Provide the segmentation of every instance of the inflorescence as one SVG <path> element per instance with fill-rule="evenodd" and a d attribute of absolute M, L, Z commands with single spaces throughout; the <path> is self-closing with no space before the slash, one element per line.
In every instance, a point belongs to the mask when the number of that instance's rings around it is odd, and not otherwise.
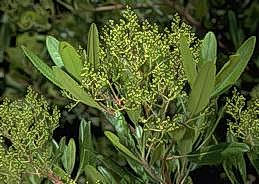
<path fill-rule="evenodd" d="M 100 57 L 100 65 L 96 68 L 91 67 L 91 63 L 85 62 L 82 74 L 82 85 L 95 99 L 105 103 L 105 106 L 114 110 L 119 110 L 123 109 L 130 110 L 135 110 L 143 106 L 147 107 L 150 112 L 154 112 L 156 107 L 160 105 L 161 100 L 169 102 L 174 100 L 179 97 L 185 96 L 183 89 L 186 79 L 182 64 L 182 57 L 179 49 L 180 39 L 180 35 L 183 34 L 188 38 L 188 42 L 192 45 L 191 49 L 195 62 L 198 62 L 199 50 L 199 46 L 200 42 L 191 31 L 191 27 L 183 22 L 180 21 L 180 17 L 176 15 L 170 30 L 167 27 L 162 33 L 157 24 L 152 25 L 146 21 L 141 22 L 132 10 L 128 9 L 123 14 L 123 18 L 117 23 L 110 21 L 108 25 L 104 27 L 101 35 Z M 158 127 L 154 127 L 162 130 L 173 127 L 169 125 L 172 121 L 169 117 L 159 120 L 164 123 L 159 123 Z M 164 125 L 167 127 L 162 127 Z"/>
<path fill-rule="evenodd" d="M 242 139 L 247 142 L 253 143 L 255 139 L 259 139 L 259 118 L 258 120 L 259 114 L 259 98 L 251 99 L 246 105 L 246 101 L 244 97 L 236 91 L 234 91 L 233 94 L 232 98 L 227 100 L 226 108 L 226 112 L 232 116 L 234 120 L 229 122 L 229 127 L 228 129 L 231 134 L 238 138 Z"/>
<path fill-rule="evenodd" d="M 28 88 L 28 93 L 23 100 L 15 100 L 5 99 L 0 106 L 0 180 L 6 183 L 20 183 L 23 179 L 24 176 L 31 174 L 43 177 L 47 177 L 49 169 L 51 157 L 51 151 L 48 149 L 51 142 L 53 131 L 58 125 L 60 114 L 56 106 L 52 108 L 49 107 L 47 101 L 41 96 L 35 92 L 30 88 Z"/>

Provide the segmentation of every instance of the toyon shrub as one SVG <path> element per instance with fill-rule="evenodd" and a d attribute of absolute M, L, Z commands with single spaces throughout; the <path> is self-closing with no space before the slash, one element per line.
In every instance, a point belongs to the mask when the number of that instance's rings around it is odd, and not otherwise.
<path fill-rule="evenodd" d="M 64 136 L 58 144 L 52 137 L 53 131 L 58 125 L 59 113 L 56 107 L 50 108 L 45 100 L 29 88 L 27 97 L 21 101 L 15 101 L 5 100 L 0 109 L 0 135 L 1 139 L 0 150 L 0 177 L 4 183 L 51 183 L 60 184 L 64 183 L 141 184 L 145 183 L 182 184 L 189 184 L 193 183 L 190 173 L 203 165 L 222 165 L 229 180 L 233 183 L 247 183 L 246 163 L 244 157 L 247 156 L 258 173 L 259 169 L 259 98 L 251 98 L 248 102 L 236 89 L 226 101 L 225 105 L 219 105 L 218 100 L 220 95 L 226 92 L 240 77 L 252 55 L 255 45 L 255 37 L 248 38 L 234 54 L 230 56 L 224 66 L 216 71 L 217 51 L 217 42 L 215 36 L 212 32 L 208 32 L 203 40 L 199 40 L 191 30 L 191 27 L 180 20 L 179 16 L 175 15 L 170 28 L 161 29 L 158 25 L 141 20 L 137 16 L 130 8 L 122 13 L 122 19 L 117 22 L 111 20 L 101 31 L 100 37 L 95 23 L 91 26 L 88 36 L 87 49 L 75 48 L 65 41 L 60 41 L 51 36 L 47 36 L 46 41 L 47 48 L 54 65 L 50 66 L 46 64 L 36 55 L 25 47 L 22 48 L 26 56 L 41 73 L 54 84 L 59 87 L 65 96 L 77 103 L 81 103 L 99 110 L 103 113 L 113 128 L 103 132 L 113 147 L 110 154 L 105 154 L 97 148 L 96 142 L 92 137 L 90 121 L 81 120 L 78 140 L 71 139 L 67 142 Z M 225 142 L 220 142 L 215 133 L 216 127 L 223 118 L 224 114 L 229 114 L 228 127 Z"/>

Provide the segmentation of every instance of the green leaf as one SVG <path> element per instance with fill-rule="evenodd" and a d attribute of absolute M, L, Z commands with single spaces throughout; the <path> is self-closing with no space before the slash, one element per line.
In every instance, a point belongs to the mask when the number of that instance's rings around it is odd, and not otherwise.
<path fill-rule="evenodd" d="M 72 137 L 69 141 L 68 146 L 66 146 L 66 147 L 63 154 L 61 159 L 64 167 L 67 173 L 71 175 L 72 172 L 74 168 L 76 156 L 76 146 L 73 138 Z"/>
<path fill-rule="evenodd" d="M 87 177 L 87 182 L 88 180 L 89 184 L 103 183 L 105 184 L 105 180 L 101 174 L 96 170 L 96 168 L 90 165 L 86 165 L 85 169 L 85 173 Z"/>
<path fill-rule="evenodd" d="M 47 36 L 46 41 L 46 43 L 47 49 L 51 57 L 51 58 L 55 64 L 56 66 L 60 67 L 64 66 L 61 56 L 59 52 L 59 46 L 60 42 L 55 38 L 52 36 Z"/>
<path fill-rule="evenodd" d="M 236 17 L 235 13 L 231 10 L 228 11 L 228 16 L 229 30 L 230 36 L 233 43 L 236 49 L 241 45 L 241 40 L 240 36 L 241 38 L 242 29 L 238 26 Z"/>
<path fill-rule="evenodd" d="M 22 47 L 25 54 L 38 70 L 53 83 L 63 89 L 69 92 L 76 98 L 81 102 L 92 107 L 94 107 L 100 110 L 102 110 L 98 103 L 94 101 L 94 99 L 83 90 L 76 81 L 75 81 L 67 74 L 60 68 L 56 66 L 53 66 L 52 69 L 40 59 L 30 51 L 28 50 L 24 47 Z"/>
<path fill-rule="evenodd" d="M 183 62 L 184 70 L 187 76 L 187 78 L 192 88 L 193 88 L 194 81 L 197 75 L 196 66 L 196 65 L 195 61 L 194 61 L 190 50 L 188 41 L 186 37 L 182 34 L 181 33 L 180 42 L 180 51 L 183 58 Z"/>
<path fill-rule="evenodd" d="M 248 157 L 251 163 L 255 169 L 258 175 L 259 175 L 259 139 L 255 139 L 254 138 L 253 143 L 254 144 L 252 150 L 248 153 Z"/>
<path fill-rule="evenodd" d="M 112 116 L 111 116 L 107 114 L 106 113 L 106 117 L 108 120 L 113 126 L 114 127 L 121 142 L 123 144 L 128 147 L 133 148 L 135 147 L 135 144 L 130 132 L 130 130 L 128 126 L 128 124 L 123 115 L 121 112 L 116 112 L 116 114 Z"/>
<path fill-rule="evenodd" d="M 126 157 L 127 162 L 132 170 L 136 173 L 137 173 L 138 177 L 139 175 L 141 179 L 144 180 L 150 180 L 148 179 L 152 180 L 152 176 L 150 176 L 150 175 L 147 171 L 146 173 L 143 165 L 144 164 L 141 164 L 138 162 L 134 160 L 127 158 Z"/>
<path fill-rule="evenodd" d="M 212 94 L 212 96 L 215 96 L 221 94 L 227 88 L 232 85 L 238 80 L 245 68 L 252 55 L 255 45 L 256 39 L 257 38 L 253 36 L 251 37 L 245 41 L 237 51 L 235 55 L 231 56 L 230 55 L 230 60 L 225 64 L 217 75 L 216 78 L 215 89 Z"/>
<path fill-rule="evenodd" d="M 203 141 L 196 150 L 199 150 L 204 145 L 208 143 L 212 136 L 219 123 L 223 116 L 225 112 L 225 107 L 224 107 L 222 108 L 218 111 L 217 115 L 217 117 L 218 115 L 217 120 L 215 116 L 210 120 L 207 123 L 208 127 L 204 135 L 203 136 L 202 142 Z"/>
<path fill-rule="evenodd" d="M 238 180 L 237 180 L 235 175 L 233 171 L 232 171 L 233 169 L 232 164 L 230 162 L 226 162 L 224 161 L 222 165 L 223 165 L 223 168 L 228 178 L 232 184 L 239 184 Z"/>
<path fill-rule="evenodd" d="M 184 128 L 185 129 L 184 134 L 182 138 L 183 139 L 178 140 L 177 145 L 177 151 L 181 153 L 182 155 L 190 153 L 192 150 L 193 143 L 194 141 L 194 137 L 195 133 L 194 130 L 190 129 Z"/>
<path fill-rule="evenodd" d="M 252 36 L 246 40 L 240 47 L 237 51 L 236 54 L 239 54 L 241 58 L 241 60 L 247 64 L 251 57 L 253 53 L 255 46 L 256 41 L 256 37 L 254 36 Z M 245 69 L 245 67 L 246 65 L 243 64 Z"/>
<path fill-rule="evenodd" d="M 79 131 L 79 138 L 80 156 L 80 160 L 83 160 L 83 156 L 84 158 L 84 164 L 91 165 L 93 165 L 94 167 L 95 161 L 95 157 L 93 144 L 93 140 L 91 132 L 91 121 L 87 122 L 83 119 L 82 119 L 80 124 Z"/>
<path fill-rule="evenodd" d="M 163 155 L 165 150 L 165 146 L 163 144 L 159 144 L 156 148 L 155 147 L 153 152 L 152 152 L 150 161 L 150 165 L 153 165 L 156 161 L 161 159 L 162 157 L 163 159 Z"/>
<path fill-rule="evenodd" d="M 139 119 L 141 114 L 141 107 L 137 107 L 136 109 L 132 110 L 126 110 L 127 113 L 131 121 L 136 125 L 137 125 Z"/>
<path fill-rule="evenodd" d="M 91 132 L 91 123 L 89 122 L 87 122 L 83 119 L 82 119 L 80 124 L 79 131 L 79 155 L 80 159 L 79 168 L 77 172 L 76 178 L 78 178 L 81 173 L 86 165 L 90 165 L 95 166 L 96 164 L 96 156 L 94 152 L 93 142 Z"/>
<path fill-rule="evenodd" d="M 66 147 L 66 142 L 65 144 L 66 138 L 67 137 L 62 137 L 58 145 L 57 142 L 53 139 L 52 138 L 53 151 L 54 157 L 53 155 L 52 163 L 56 163 L 59 162 L 60 159 L 63 154 Z"/>
<path fill-rule="evenodd" d="M 248 154 L 249 159 L 251 163 L 255 169 L 258 175 L 259 175 L 259 152 L 252 152 Z M 259 148 L 258 149 L 259 151 Z"/>
<path fill-rule="evenodd" d="M 110 172 L 109 174 L 109 171 L 105 168 L 101 166 L 100 167 L 99 165 L 98 170 L 102 175 L 105 180 L 105 183 L 110 184 L 117 184 L 116 180 L 114 178 Z"/>
<path fill-rule="evenodd" d="M 43 178 L 40 177 L 36 175 L 31 175 L 28 177 L 31 184 L 38 184 L 42 182 Z"/>
<path fill-rule="evenodd" d="M 245 159 L 243 154 L 239 154 L 236 158 L 235 156 L 236 164 L 236 166 L 240 173 L 242 177 L 244 183 L 245 183 L 247 178 L 246 165 Z"/>
<path fill-rule="evenodd" d="M 224 161 L 223 162 L 223 167 L 225 172 L 232 184 L 239 184 L 238 178 L 241 178 L 238 176 L 241 176 L 244 184 L 245 182 L 246 184 L 247 180 L 246 163 L 244 158 L 243 153 L 242 153 L 230 157 Z M 239 175 L 236 175 L 237 174 Z"/>
<path fill-rule="evenodd" d="M 85 92 L 83 88 L 82 89 L 76 81 L 75 81 L 66 73 L 60 68 L 56 66 L 53 67 L 53 71 L 58 81 L 61 85 L 59 86 L 64 90 L 65 90 L 69 92 L 78 100 L 83 103 L 92 107 L 94 107 L 100 110 L 102 110 L 102 109 L 98 103 L 94 101 L 94 100 L 90 95 Z"/>
<path fill-rule="evenodd" d="M 134 135 L 137 140 L 142 140 L 143 138 L 143 127 L 139 125 L 137 126 L 136 126 L 135 130 L 135 134 Z"/>
<path fill-rule="evenodd" d="M 243 180 L 243 183 L 246 183 L 247 179 L 246 164 L 243 153 L 239 153 L 237 154 L 227 158 L 223 163 L 223 167 L 228 177 L 231 181 L 233 184 L 236 183 L 238 184 L 240 182 L 237 182 L 236 178 L 241 178 L 238 176 L 241 176 Z M 231 134 L 232 133 L 227 133 L 227 137 L 226 141 L 232 143 L 237 143 L 238 139 Z M 236 176 L 235 174 L 239 174 L 238 173 L 240 174 Z"/>
<path fill-rule="evenodd" d="M 53 139 L 52 138 L 52 143 L 54 152 L 56 152 L 59 148 L 59 146 L 57 142 Z"/>
<path fill-rule="evenodd" d="M 224 65 L 220 71 L 216 76 L 216 79 L 215 84 L 216 82 L 215 88 L 212 94 L 212 96 L 219 95 L 221 94 L 228 89 L 228 87 L 235 83 L 232 82 L 232 81 L 237 80 L 239 77 L 237 79 L 236 75 L 241 75 L 240 70 L 234 68 L 237 67 L 241 62 L 241 58 L 239 54 L 235 55 L 231 55 L 229 61 Z"/>
<path fill-rule="evenodd" d="M 135 179 L 133 180 L 137 180 L 136 176 L 131 172 L 130 172 L 126 169 L 124 168 L 126 167 L 122 167 L 113 160 L 111 159 L 107 159 L 102 156 L 103 155 L 98 155 L 98 160 L 101 161 L 102 164 L 110 171 L 114 173 L 122 178 L 126 178 L 125 177 Z"/>
<path fill-rule="evenodd" d="M 208 104 L 209 103 L 210 95 L 212 92 L 214 88 L 215 78 L 216 67 L 214 63 L 210 62 L 208 62 L 203 65 L 202 65 L 198 74 L 196 78 L 194 83 L 193 88 L 190 95 L 188 107 L 188 111 L 190 112 L 190 116 L 196 115 L 197 114 L 203 110 Z"/>
<path fill-rule="evenodd" d="M 27 49 L 26 47 L 22 46 L 23 51 L 28 58 L 39 71 L 48 79 L 53 83 L 58 86 L 60 86 L 60 85 L 55 76 L 55 75 L 50 67 L 46 64 L 37 56 L 32 52 Z"/>
<path fill-rule="evenodd" d="M 92 22 L 88 35 L 88 39 L 87 52 L 88 62 L 90 62 L 95 69 L 98 68 L 99 62 L 99 40 L 98 31 L 96 25 L 93 23 Z"/>
<path fill-rule="evenodd" d="M 128 148 L 121 144 L 119 139 L 116 135 L 111 132 L 107 131 L 104 132 L 104 133 L 107 138 L 111 141 L 113 145 L 126 155 L 132 159 L 140 163 L 142 162 L 128 149 Z"/>
<path fill-rule="evenodd" d="M 69 176 L 62 168 L 55 164 L 54 163 L 53 169 L 52 169 L 56 176 L 60 177 L 61 179 L 67 181 Z"/>
<path fill-rule="evenodd" d="M 231 157 L 234 156 L 239 155 L 237 154 L 248 152 L 250 149 L 248 145 L 244 143 L 241 143 L 234 142 L 230 143 L 223 143 L 215 145 L 208 146 L 203 148 L 201 151 L 193 152 L 189 155 L 188 156 L 189 160 L 199 164 L 200 165 L 204 165 L 208 164 L 209 165 L 214 164 L 218 164 L 222 162 L 222 161 Z"/>
<path fill-rule="evenodd" d="M 184 136 L 186 131 L 186 128 L 185 127 L 181 127 L 179 128 L 178 128 L 174 130 L 169 132 L 169 135 L 172 140 L 176 142 L 176 141 L 180 141 Z"/>
<path fill-rule="evenodd" d="M 215 36 L 213 32 L 208 32 L 205 36 L 205 37 L 202 42 L 201 47 L 200 56 L 201 62 L 200 60 L 202 66 L 204 64 L 207 62 L 213 62 L 214 64 L 216 63 L 217 55 L 217 41 Z"/>
<path fill-rule="evenodd" d="M 59 47 L 59 52 L 63 61 L 65 68 L 69 73 L 70 74 L 74 77 L 80 82 L 81 80 L 81 72 L 83 65 L 83 63 L 80 56 L 74 48 L 69 43 L 65 42 L 60 42 Z"/>
<path fill-rule="evenodd" d="M 63 154 L 64 149 L 65 151 L 66 143 L 66 138 L 64 135 L 60 140 L 59 144 L 58 147 L 59 145 L 58 150 L 61 151 Z"/>

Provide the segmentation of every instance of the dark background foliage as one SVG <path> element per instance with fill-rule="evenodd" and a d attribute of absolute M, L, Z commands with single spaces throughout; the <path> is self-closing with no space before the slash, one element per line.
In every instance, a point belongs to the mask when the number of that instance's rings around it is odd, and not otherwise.
<path fill-rule="evenodd" d="M 22 52 L 20 46 L 24 45 L 34 52 L 39 54 L 46 61 L 50 61 L 45 48 L 45 39 L 46 35 L 52 35 L 59 39 L 68 41 L 78 48 L 80 44 L 84 49 L 87 44 L 87 34 L 91 23 L 95 22 L 100 30 L 107 20 L 112 19 L 116 20 L 120 18 L 120 11 L 125 8 L 125 4 L 129 4 L 136 12 L 141 19 L 145 18 L 152 22 L 159 24 L 161 27 L 170 26 L 170 21 L 173 15 L 177 13 L 181 16 L 183 20 L 192 25 L 195 33 L 201 38 L 209 31 L 213 31 L 217 38 L 219 47 L 217 64 L 219 69 L 228 60 L 227 56 L 233 53 L 241 44 L 246 39 L 250 36 L 254 35 L 258 37 L 259 7 L 259 0 L 21 0 L 1 0 L 0 5 L 0 90 L 1 96 L 12 96 L 16 97 L 25 95 L 27 85 L 32 85 L 34 89 L 45 95 L 50 102 L 59 105 L 62 110 L 62 114 L 61 127 L 55 131 L 55 138 L 59 139 L 63 136 L 74 137 L 78 136 L 78 126 L 79 118 L 83 117 L 93 122 L 94 133 L 100 150 L 106 144 L 103 138 L 102 129 L 106 129 L 108 125 L 105 119 L 99 112 L 94 109 L 80 105 L 70 111 L 63 107 L 69 102 L 57 92 L 56 87 L 49 82 L 27 61 Z M 259 45 L 257 44 L 254 54 L 244 73 L 236 86 L 245 96 L 259 96 Z M 205 167 L 195 171 L 192 175 L 194 183 L 227 183 L 221 167 Z M 226 131 L 226 122 L 222 121 L 218 129 L 218 136 L 224 139 L 222 132 Z M 248 171 L 253 181 L 256 172 L 248 167 Z"/>

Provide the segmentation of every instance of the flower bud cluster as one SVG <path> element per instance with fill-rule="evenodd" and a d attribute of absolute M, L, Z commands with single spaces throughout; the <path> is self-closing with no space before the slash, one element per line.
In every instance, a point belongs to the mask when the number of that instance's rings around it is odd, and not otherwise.
<path fill-rule="evenodd" d="M 15 100 L 5 99 L 0 106 L 0 180 L 7 183 L 19 183 L 24 175 L 31 173 L 41 176 L 47 174 L 42 171 L 47 171 L 48 164 L 50 163 L 51 153 L 48 148 L 51 141 L 53 131 L 58 125 L 60 114 L 56 107 L 50 108 L 46 100 L 30 88 L 28 88 L 28 93 L 23 100 Z"/>
<path fill-rule="evenodd" d="M 111 21 L 103 29 L 100 36 L 101 44 L 99 53 L 100 59 L 100 63 L 97 68 L 93 69 L 89 63 L 85 63 L 82 73 L 82 86 L 92 94 L 95 99 L 106 99 L 108 94 L 108 99 L 113 99 L 113 107 L 117 108 L 118 98 L 122 100 L 124 109 L 134 110 L 141 105 L 146 104 L 151 107 L 158 103 L 158 99 L 164 98 L 173 100 L 181 94 L 186 78 L 185 74 L 183 70 L 182 59 L 179 48 L 180 44 L 180 35 L 183 34 L 188 38 L 188 41 L 191 45 L 191 49 L 195 62 L 198 62 L 199 50 L 199 42 L 191 31 L 191 27 L 181 22 L 177 15 L 170 29 L 160 30 L 159 26 L 155 24 L 151 24 L 146 21 L 140 21 L 135 13 L 128 8 L 123 14 L 123 18 L 117 23 Z M 114 88 L 117 97 L 112 92 L 111 88 Z M 111 103 L 105 105 L 110 107 Z M 104 100 L 104 104 L 108 101 Z"/>
<path fill-rule="evenodd" d="M 234 120 L 230 122 L 229 123 L 229 127 L 228 129 L 230 133 L 236 137 L 237 137 L 250 142 L 254 140 L 255 139 L 259 139 L 259 118 L 258 120 L 259 114 L 259 99 L 253 99 L 246 104 L 245 99 L 242 95 L 234 91 L 233 96 L 232 98 L 227 100 L 226 108 L 226 112 L 232 116 Z"/>

